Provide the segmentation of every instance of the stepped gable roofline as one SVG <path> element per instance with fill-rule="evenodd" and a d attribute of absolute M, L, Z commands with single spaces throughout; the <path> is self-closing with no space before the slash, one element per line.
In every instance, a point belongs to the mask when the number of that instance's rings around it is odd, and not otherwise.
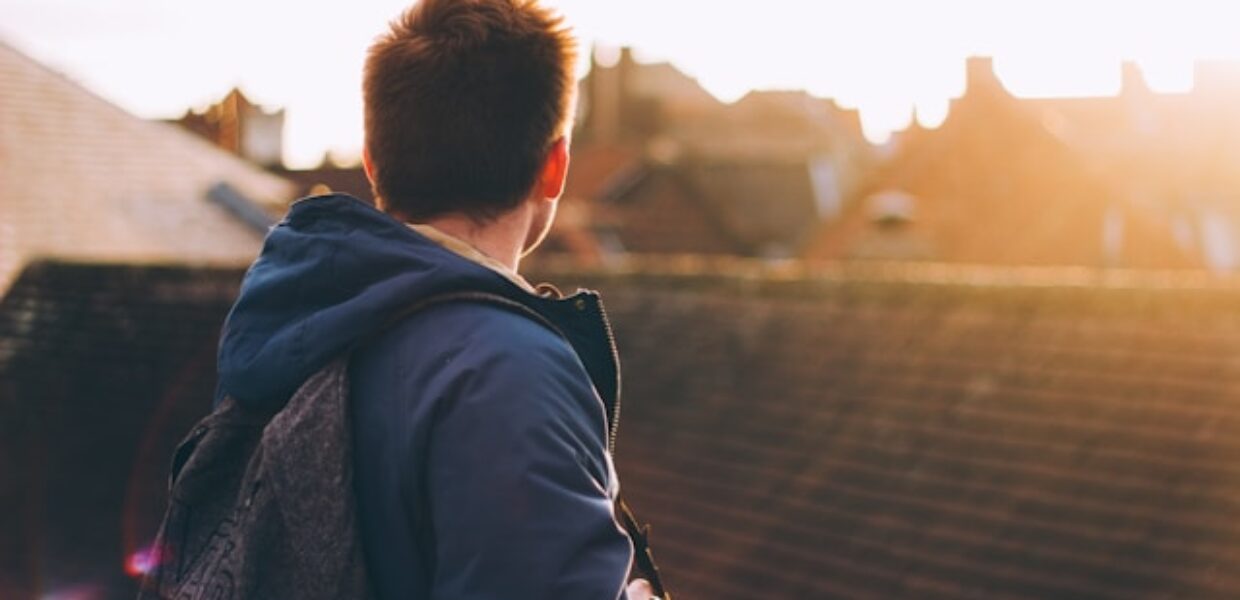
<path fill-rule="evenodd" d="M 946 119 L 938 128 L 903 135 L 894 156 L 854 200 L 884 189 L 902 189 L 922 199 L 928 218 L 917 227 L 931 249 L 930 258 L 967 263 L 987 262 L 1008 265 L 1076 265 L 1099 267 L 1196 268 L 1204 265 L 1196 251 L 1179 246 L 1168 226 L 1147 209 L 1129 201 L 1111 179 L 1100 173 L 1047 117 L 1040 101 L 1023 100 L 1000 90 L 995 93 L 975 91 L 986 88 L 993 72 L 989 60 L 979 59 L 971 63 L 974 85 L 969 93 L 953 101 Z M 823 227 L 805 257 L 820 260 L 850 256 L 875 236 L 859 225 L 854 209 L 836 223 Z M 1106 245 L 1104 221 L 1118 219 L 1123 229 L 1122 244 L 1117 251 Z M 985 214 L 987 227 L 979 229 L 958 214 Z"/>

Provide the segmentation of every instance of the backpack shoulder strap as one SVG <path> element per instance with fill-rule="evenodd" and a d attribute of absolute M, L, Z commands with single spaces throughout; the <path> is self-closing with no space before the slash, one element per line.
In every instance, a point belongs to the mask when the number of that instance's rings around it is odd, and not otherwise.
<path fill-rule="evenodd" d="M 655 561 L 652 548 L 649 543 L 650 526 L 640 524 L 623 497 L 619 497 L 616 503 L 616 507 L 621 524 L 629 535 L 634 546 L 635 564 L 638 570 L 649 582 L 656 597 L 662 600 L 672 600 L 672 596 L 666 589 L 661 578 L 660 571 Z"/>

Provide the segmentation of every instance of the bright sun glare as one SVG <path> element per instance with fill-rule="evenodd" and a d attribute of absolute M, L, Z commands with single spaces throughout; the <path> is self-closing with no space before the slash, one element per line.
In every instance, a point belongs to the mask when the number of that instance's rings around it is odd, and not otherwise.
<path fill-rule="evenodd" d="M 669 60 L 726 102 L 753 88 L 805 89 L 861 109 L 866 134 L 876 142 L 908 124 L 914 107 L 923 125 L 934 126 L 946 115 L 949 99 L 963 91 L 965 57 L 976 53 L 994 56 L 998 76 L 1011 91 L 1023 96 L 1106 95 L 1119 90 L 1121 60 L 1135 59 L 1156 91 L 1184 90 L 1191 86 L 1193 61 L 1202 58 L 1240 58 L 1240 37 L 1235 29 L 1240 3 L 1221 0 L 853 0 L 768 0 L 764 2 L 712 0 L 598 2 L 594 0 L 547 0 L 570 18 L 586 48 L 596 43 L 635 46 L 643 60 Z M 350 4 L 315 2 L 221 0 L 193 3 L 126 0 L 102 4 L 89 0 L 4 0 L 0 2 L 0 39 L 15 45 L 142 117 L 177 117 L 189 106 L 204 106 L 237 84 L 261 104 L 287 107 L 286 154 L 292 165 L 314 165 L 327 149 L 354 156 L 361 144 L 360 68 L 366 44 L 408 0 L 372 0 Z"/>

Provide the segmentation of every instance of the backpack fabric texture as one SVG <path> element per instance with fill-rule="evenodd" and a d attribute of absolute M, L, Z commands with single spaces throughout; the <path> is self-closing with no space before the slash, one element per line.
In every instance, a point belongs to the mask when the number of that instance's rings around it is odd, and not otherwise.
<path fill-rule="evenodd" d="M 139 599 L 222 600 L 249 598 L 352 599 L 371 598 L 359 536 L 352 480 L 353 467 L 348 412 L 348 364 L 346 357 L 335 360 L 304 383 L 280 412 L 273 414 L 250 410 L 228 397 L 187 436 L 174 455 L 169 506 L 154 549 L 155 564 L 142 585 Z"/>

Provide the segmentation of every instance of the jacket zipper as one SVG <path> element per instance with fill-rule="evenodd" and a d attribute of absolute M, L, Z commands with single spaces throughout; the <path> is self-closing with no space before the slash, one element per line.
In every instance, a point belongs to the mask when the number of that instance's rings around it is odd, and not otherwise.
<path fill-rule="evenodd" d="M 611 409 L 607 446 L 609 451 L 614 457 L 620 414 L 622 377 L 618 351 L 613 330 L 601 300 L 595 300 L 598 308 L 615 372 L 615 393 Z"/>
<path fill-rule="evenodd" d="M 599 297 L 594 295 L 594 303 L 597 308 L 603 328 L 615 373 L 615 391 L 611 409 L 609 428 L 607 435 L 607 451 L 614 456 L 620 414 L 621 380 L 619 355 L 613 330 Z M 549 328 L 571 345 L 569 339 L 554 323 L 537 311 L 524 304 L 508 298 L 485 292 L 464 292 L 460 293 L 445 294 L 417 305 L 414 310 L 419 310 L 429 304 L 457 300 L 467 300 L 482 301 L 511 307 Z M 578 309 L 584 308 L 585 304 L 579 304 Z M 584 298 L 576 301 L 584 303 Z"/>

